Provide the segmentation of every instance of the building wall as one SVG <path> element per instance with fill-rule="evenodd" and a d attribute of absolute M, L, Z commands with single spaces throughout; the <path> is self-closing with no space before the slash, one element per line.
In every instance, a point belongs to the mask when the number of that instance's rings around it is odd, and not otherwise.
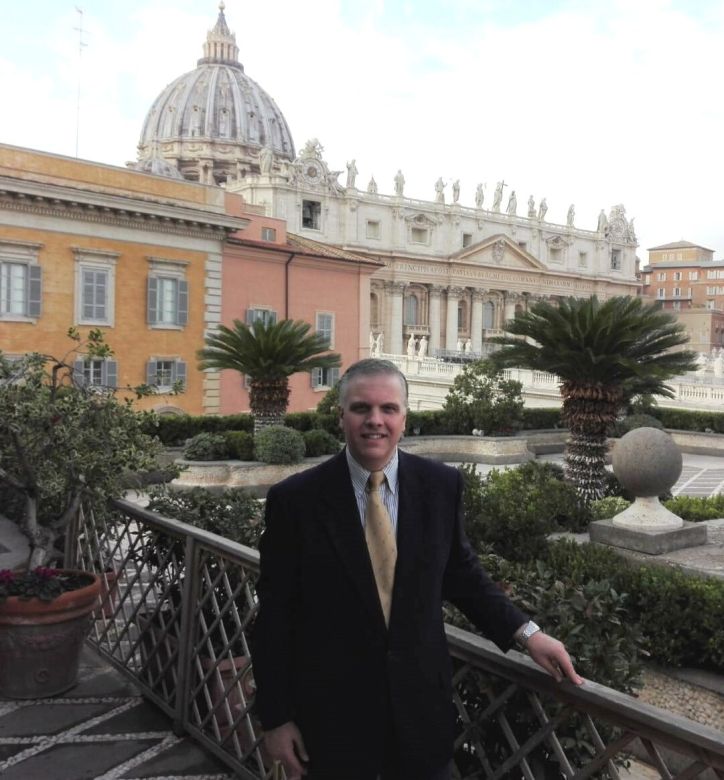
<path fill-rule="evenodd" d="M 317 313 L 331 313 L 334 317 L 334 335 L 332 349 L 343 357 L 342 371 L 354 361 L 368 354 L 367 334 L 369 329 L 369 276 L 375 267 L 366 267 L 347 261 L 267 247 L 249 246 L 231 240 L 225 250 L 223 269 L 222 322 L 231 328 L 234 318 L 246 323 L 248 309 L 266 309 L 275 313 L 277 321 L 287 318 L 309 322 L 315 330 Z M 220 382 L 221 414 L 232 414 L 249 411 L 249 396 L 242 377 L 235 371 L 223 371 Z M 313 410 L 330 387 L 313 388 L 309 374 L 302 373 L 290 377 L 290 412 Z"/>
<path fill-rule="evenodd" d="M 42 270 L 42 295 L 40 316 L 29 316 L 0 310 L 0 349 L 13 356 L 33 351 L 64 357 L 75 345 L 66 335 L 72 325 L 85 337 L 92 326 L 99 328 L 114 351 L 118 387 L 143 385 L 147 380 L 147 364 L 152 360 L 165 360 L 185 370 L 185 390 L 177 396 L 163 391 L 138 401 L 138 407 L 201 413 L 204 408 L 204 376 L 196 370 L 195 353 L 202 346 L 205 332 L 219 321 L 221 306 L 221 251 L 228 229 L 242 229 L 247 220 L 226 216 L 224 193 L 212 188 L 0 145 L 0 264 L 18 266 L 17 258 L 24 254 Z M 168 275 L 188 285 L 188 312 L 185 324 L 153 325 L 148 322 L 148 276 Z M 101 323 L 81 324 L 78 272 L 80 265 L 107 270 L 112 282 L 106 317 Z"/>

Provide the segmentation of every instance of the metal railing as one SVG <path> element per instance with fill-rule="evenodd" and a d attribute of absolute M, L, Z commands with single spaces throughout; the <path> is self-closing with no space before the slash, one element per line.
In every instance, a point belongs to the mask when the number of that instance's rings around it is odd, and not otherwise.
<path fill-rule="evenodd" d="M 260 728 L 253 714 L 254 687 L 248 637 L 258 608 L 254 584 L 258 569 L 258 552 L 212 534 L 154 514 L 126 501 L 115 501 L 108 517 L 81 516 L 75 564 L 100 572 L 105 583 L 89 640 L 102 656 L 133 679 L 143 693 L 170 716 L 178 733 L 186 732 L 229 765 L 241 778 L 270 778 L 276 776 L 265 755 Z M 581 687 L 556 683 L 523 655 L 513 651 L 504 656 L 491 643 L 462 630 L 447 627 L 449 646 L 454 665 L 454 702 L 458 717 L 454 764 L 456 778 L 564 778 L 620 777 L 619 768 L 632 751 L 645 756 L 661 778 L 715 777 L 724 780 L 724 734 L 591 682 Z"/>

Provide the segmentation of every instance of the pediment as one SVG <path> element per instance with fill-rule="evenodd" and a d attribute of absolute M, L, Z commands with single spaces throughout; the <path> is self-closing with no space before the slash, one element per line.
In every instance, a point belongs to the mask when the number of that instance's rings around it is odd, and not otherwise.
<path fill-rule="evenodd" d="M 535 257 L 508 237 L 502 234 L 497 234 L 489 237 L 478 243 L 462 249 L 450 256 L 450 262 L 463 262 L 481 265 L 532 270 L 547 270 L 546 266 Z"/>
<path fill-rule="evenodd" d="M 412 212 L 408 211 L 403 211 L 403 217 L 404 221 L 416 227 L 431 227 L 442 223 L 442 218 L 436 215 L 432 216 L 426 213 L 416 211 Z"/>

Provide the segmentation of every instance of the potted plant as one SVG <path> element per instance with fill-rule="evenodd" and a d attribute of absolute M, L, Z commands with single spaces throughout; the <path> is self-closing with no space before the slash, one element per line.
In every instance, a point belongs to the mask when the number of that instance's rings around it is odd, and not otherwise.
<path fill-rule="evenodd" d="M 12 360 L 0 353 L 0 506 L 6 518 L 17 525 L 28 541 L 26 560 L 14 572 L 4 572 L 0 601 L 0 695 L 27 698 L 50 696 L 70 687 L 76 679 L 78 654 L 94 608 L 98 604 L 99 582 L 96 574 L 48 568 L 75 560 L 74 533 L 81 505 L 99 514 L 105 511 L 108 499 L 123 495 L 125 474 L 153 467 L 160 445 L 143 432 L 141 417 L 132 409 L 131 400 L 117 399 L 113 388 L 89 386 L 70 360 L 108 360 L 112 354 L 100 331 L 91 331 L 84 345 L 77 331 L 70 329 L 77 346 L 61 359 L 35 353 Z M 68 668 L 61 674 L 60 663 L 67 663 Z M 60 682 L 50 684 L 56 673 Z M 23 634 L 22 630 L 30 625 L 32 631 Z M 63 635 L 68 643 L 59 644 Z"/>

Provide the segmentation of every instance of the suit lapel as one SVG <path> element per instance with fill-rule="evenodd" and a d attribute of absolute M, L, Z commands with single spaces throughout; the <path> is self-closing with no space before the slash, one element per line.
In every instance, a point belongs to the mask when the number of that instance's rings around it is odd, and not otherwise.
<path fill-rule="evenodd" d="M 364 605 L 373 618 L 384 625 L 384 621 L 356 500 L 352 486 L 344 451 L 329 461 L 330 472 L 325 478 L 325 491 L 321 500 L 322 510 L 322 521 L 335 549 L 342 560 L 343 566 L 357 587 Z"/>

